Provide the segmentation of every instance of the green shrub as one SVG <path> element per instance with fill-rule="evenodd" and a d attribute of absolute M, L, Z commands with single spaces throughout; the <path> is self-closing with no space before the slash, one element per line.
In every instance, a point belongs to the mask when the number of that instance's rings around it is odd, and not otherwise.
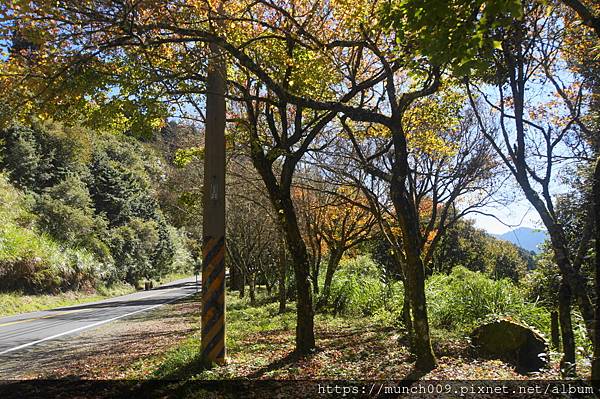
<path fill-rule="evenodd" d="M 42 230 L 47 232 L 57 239 L 75 245 L 85 244 L 95 233 L 97 227 L 94 218 L 94 212 L 91 206 L 91 199 L 83 182 L 75 177 L 69 177 L 63 181 L 45 190 L 38 198 L 35 210 L 39 217 L 39 224 Z"/>
<path fill-rule="evenodd" d="M 35 222 L 39 219 L 29 211 L 30 203 L 30 197 L 25 195 L 7 182 L 6 175 L 0 174 L 0 290 L 21 290 L 32 293 L 47 292 L 55 292 L 63 290 L 90 287 L 95 285 L 98 272 L 103 266 L 93 255 L 82 249 L 76 249 L 62 246 L 53 238 L 36 230 Z"/>
<path fill-rule="evenodd" d="M 468 331 L 477 324 L 485 320 L 505 316 L 511 317 L 531 325 L 544 332 L 548 332 L 549 320 L 549 315 L 547 311 L 533 303 L 527 301 L 525 291 L 508 279 L 494 280 L 479 272 L 470 271 L 462 267 L 455 267 L 450 275 L 439 274 L 429 277 L 426 286 L 426 292 L 430 322 L 433 327 L 451 330 Z"/>
<path fill-rule="evenodd" d="M 152 271 L 150 278 L 159 278 L 173 271 L 173 263 L 175 255 L 175 247 L 173 241 L 173 237 L 168 226 L 162 218 L 159 218 L 157 222 L 157 230 L 158 236 L 156 244 L 151 255 Z"/>
<path fill-rule="evenodd" d="M 390 295 L 393 295 L 383 282 L 382 276 L 380 270 L 370 257 L 366 256 L 359 256 L 355 258 L 347 260 L 345 259 L 340 262 L 339 269 L 334 278 L 332 285 L 328 302 L 322 307 L 325 311 L 337 314 L 364 316 L 374 315 L 380 309 L 384 309 L 389 300 Z"/>
<path fill-rule="evenodd" d="M 21 188 L 38 192 L 59 182 L 69 175 L 78 174 L 85 170 L 85 164 L 90 153 L 91 147 L 88 134 L 80 129 L 65 127 L 58 123 L 50 121 L 34 121 L 28 126 L 14 124 L 3 132 L 4 141 L 1 149 L 0 166 L 8 171 L 11 179 Z"/>
<path fill-rule="evenodd" d="M 495 280 L 483 273 L 470 271 L 462 267 L 455 267 L 450 274 L 435 274 L 426 280 L 426 294 L 430 325 L 435 328 L 467 333 L 479 323 L 499 317 L 509 317 L 532 326 L 549 335 L 549 312 L 544 308 L 528 300 L 526 291 L 509 279 Z M 402 282 L 390 282 L 386 283 L 382 273 L 369 257 L 360 256 L 354 259 L 342 261 L 332 284 L 330 298 L 322 309 L 327 312 L 352 316 L 374 316 L 387 325 L 400 326 L 404 296 Z"/>
<path fill-rule="evenodd" d="M 0 244 L 0 275 L 6 278 L 0 285 L 7 289 L 39 290 L 44 283 L 49 291 L 90 284 L 89 271 L 95 269 L 94 275 L 108 284 L 124 280 L 134 285 L 142 278 L 157 279 L 169 273 L 184 271 L 193 263 L 184 237 L 167 223 L 156 198 L 157 181 L 151 175 L 162 176 L 161 158 L 149 147 L 123 135 L 104 134 L 81 128 L 66 127 L 58 123 L 35 121 L 27 125 L 14 124 L 0 133 L 0 166 L 5 173 L 0 180 L 0 222 L 3 226 Z M 62 253 L 64 258 L 49 258 L 55 251 Z"/>
<path fill-rule="evenodd" d="M 149 184 L 146 177 L 136 173 L 136 169 L 144 166 L 123 164 L 116 159 L 111 158 L 108 154 L 102 151 L 102 146 L 99 146 L 94 155 L 93 161 L 90 166 L 90 173 L 88 184 L 89 190 L 96 213 L 105 215 L 111 227 L 123 225 L 127 223 L 129 219 L 136 217 L 144 219 L 157 219 L 158 204 L 151 196 Z"/>
<path fill-rule="evenodd" d="M 534 261 L 530 254 L 511 243 L 492 237 L 483 230 L 476 228 L 472 220 L 461 220 L 446 232 L 436 247 L 433 254 L 431 268 L 436 273 L 450 273 L 455 266 L 460 265 L 471 271 L 478 271 L 487 273 L 490 277 L 499 280 L 507 277 L 516 282 L 522 278 L 533 265 Z"/>
<path fill-rule="evenodd" d="M 150 278 L 150 272 L 152 268 L 151 259 L 151 255 L 158 241 L 158 235 L 156 222 L 152 221 L 147 221 L 137 218 L 133 218 L 125 225 L 114 228 L 110 230 L 110 246 L 113 257 L 118 267 L 116 276 L 110 276 L 109 281 L 125 281 L 133 285 L 143 278 Z"/>

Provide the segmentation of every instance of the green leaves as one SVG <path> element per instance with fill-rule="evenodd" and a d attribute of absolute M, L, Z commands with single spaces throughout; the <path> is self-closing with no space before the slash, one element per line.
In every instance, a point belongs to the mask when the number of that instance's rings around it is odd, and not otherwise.
<path fill-rule="evenodd" d="M 494 50 L 501 50 L 501 44 L 495 37 L 496 33 L 513 22 L 523 17 L 522 5 L 520 0 L 399 0 L 383 4 L 379 11 L 380 24 L 386 28 L 395 31 L 399 42 L 412 47 L 419 53 L 427 57 L 436 65 L 449 65 L 457 75 L 465 75 L 477 70 L 483 70 L 489 67 L 488 60 Z"/>
<path fill-rule="evenodd" d="M 180 149 L 176 150 L 175 155 L 173 161 L 174 165 L 180 168 L 184 167 L 191 163 L 195 158 L 204 159 L 204 147 L 193 147 L 189 148 Z"/>

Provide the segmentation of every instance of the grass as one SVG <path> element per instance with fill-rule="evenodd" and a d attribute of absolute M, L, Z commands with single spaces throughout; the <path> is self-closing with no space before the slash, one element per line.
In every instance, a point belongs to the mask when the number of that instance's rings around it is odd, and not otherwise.
<path fill-rule="evenodd" d="M 128 294 L 135 291 L 135 288 L 127 284 L 121 284 L 110 287 L 103 287 L 92 293 L 86 292 L 74 292 L 72 291 L 55 295 L 24 295 L 18 292 L 12 293 L 0 293 L 0 317 L 16 314 L 44 310 L 101 300 L 108 298 Z"/>
<path fill-rule="evenodd" d="M 295 314 L 291 312 L 277 314 L 278 304 L 268 302 L 264 292 L 259 292 L 259 306 L 251 307 L 248 299 L 240 299 L 236 294 L 227 293 L 227 328 L 226 343 L 229 357 L 234 357 L 239 364 L 244 364 L 252 360 L 253 354 L 259 351 L 268 351 L 276 349 L 277 344 L 268 344 L 260 342 L 247 346 L 248 337 L 267 331 L 274 331 L 289 332 L 295 329 Z M 199 334 L 194 334 L 184 340 L 174 349 L 163 354 L 141 360 L 130 367 L 128 378 L 135 379 L 218 379 L 234 376 L 224 368 L 210 370 L 198 371 L 203 369 L 199 357 Z M 293 345 L 293 335 L 285 339 L 287 345 Z M 252 364 L 259 365 L 263 363 L 260 359 Z"/>
<path fill-rule="evenodd" d="M 114 284 L 110 287 L 102 286 L 98 287 L 95 292 L 71 291 L 54 295 L 25 295 L 19 292 L 4 293 L 0 293 L 0 317 L 29 312 L 44 310 L 73 305 L 92 302 L 114 297 L 128 294 L 137 291 L 134 287 L 125 283 Z M 160 281 L 160 285 L 165 284 L 182 278 L 189 277 L 189 274 L 177 273 L 166 275 Z"/>
<path fill-rule="evenodd" d="M 336 316 L 318 313 L 315 318 L 315 333 L 317 340 L 317 350 L 311 356 L 299 357 L 294 353 L 295 322 L 294 303 L 289 304 L 290 311 L 278 315 L 278 303 L 270 301 L 262 290 L 258 295 L 259 301 L 254 307 L 245 299 L 239 299 L 236 294 L 227 293 L 227 364 L 208 368 L 202 363 L 199 356 L 200 338 L 197 332 L 187 337 L 171 350 L 143 358 L 132 364 L 125 373 L 126 378 L 134 380 L 167 380 L 174 381 L 215 380 L 298 379 L 311 380 L 336 379 L 357 380 L 401 379 L 411 375 L 414 360 L 409 351 L 406 336 L 399 330 L 375 315 L 371 316 Z M 526 379 L 533 377 L 518 375 L 510 365 L 493 359 L 479 359 L 463 335 L 436 328 L 432 333 L 434 349 L 441 366 L 423 378 L 430 379 Z M 539 374 L 534 378 L 548 378 L 557 374 L 554 363 L 551 369 Z"/>
<path fill-rule="evenodd" d="M 301 374 L 305 378 L 365 378 L 374 374 L 380 376 L 378 370 L 387 368 L 390 373 L 398 373 L 400 368 L 409 368 L 408 353 L 398 342 L 400 336 L 387 327 L 380 324 L 375 318 L 334 316 L 323 314 L 316 315 L 317 335 L 319 348 L 309 360 L 294 355 L 295 313 L 291 311 L 278 315 L 278 303 L 269 301 L 264 292 L 259 290 L 257 304 L 252 307 L 247 299 L 239 299 L 237 295 L 227 293 L 227 365 L 207 368 L 203 365 L 199 356 L 199 333 L 191 335 L 170 351 L 138 361 L 131 366 L 127 375 L 130 379 L 192 380 L 223 380 L 235 378 L 264 379 L 289 379 Z M 289 303 L 288 308 L 293 310 L 295 303 Z M 398 351 L 390 351 L 389 347 L 397 347 Z"/>

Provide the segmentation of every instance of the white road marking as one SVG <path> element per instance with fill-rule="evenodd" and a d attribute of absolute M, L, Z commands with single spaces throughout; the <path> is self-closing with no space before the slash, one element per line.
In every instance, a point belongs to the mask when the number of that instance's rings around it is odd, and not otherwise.
<path fill-rule="evenodd" d="M 0 324 L 0 327 L 8 326 L 22 323 L 35 321 L 39 320 L 46 319 L 63 315 L 87 311 L 91 311 L 93 309 L 76 309 L 78 310 L 74 310 L 56 313 L 43 316 L 40 317 L 23 319 Z"/>
<path fill-rule="evenodd" d="M 196 292 L 192 293 L 181 297 L 175 298 L 166 302 L 132 312 L 88 325 L 84 326 L 65 332 L 17 346 L 0 352 L 0 356 L 1 355 L 18 350 L 41 343 L 47 341 L 58 338 L 62 336 L 71 334 L 101 325 L 132 315 L 151 310 L 158 307 L 183 299 L 196 294 Z M 156 296 L 155 294 L 150 296 Z M 148 296 L 143 298 L 150 297 Z"/>
<path fill-rule="evenodd" d="M 41 317 L 33 318 L 22 319 L 1 324 L 0 323 L 0 327 L 8 326 L 21 323 L 35 321 L 42 319 L 52 318 L 58 316 L 72 313 L 86 311 L 90 311 L 94 309 L 86 308 L 88 309 L 83 309 L 73 310 L 56 313 L 49 314 Z M 144 299 L 161 295 L 169 291 L 158 291 L 158 292 L 148 295 L 137 298 L 132 298 L 131 301 L 136 301 Z M 81 307 L 87 305 L 94 305 L 99 302 L 92 302 L 86 303 L 84 302 L 79 304 L 73 305 L 69 305 L 63 309 L 68 309 L 72 307 Z M 110 298 L 100 303 L 106 303 L 119 302 L 114 299 L 119 299 L 119 297 L 114 298 Z"/>

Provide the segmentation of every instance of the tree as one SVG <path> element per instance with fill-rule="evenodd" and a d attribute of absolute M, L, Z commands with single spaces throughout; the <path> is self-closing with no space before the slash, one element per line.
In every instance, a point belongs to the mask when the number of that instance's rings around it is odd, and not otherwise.
<path fill-rule="evenodd" d="M 525 275 L 533 261 L 532 256 L 511 243 L 491 237 L 485 231 L 475 228 L 473 220 L 463 219 L 454 224 L 447 232 L 436 247 L 432 256 L 432 269 L 437 272 L 449 274 L 453 267 L 460 265 L 472 271 L 479 271 L 487 274 L 492 278 L 499 280 L 507 277 L 515 282 L 520 281 Z"/>
<path fill-rule="evenodd" d="M 453 65 L 455 74 L 462 76 L 472 70 L 485 72 L 486 66 L 492 65 L 495 51 L 503 52 L 507 59 L 512 57 L 509 68 L 497 66 L 491 70 L 497 70 L 496 83 L 510 80 L 512 94 L 509 108 L 515 108 L 509 120 L 517 125 L 517 134 L 522 136 L 523 125 L 522 110 L 524 103 L 524 82 L 532 76 L 528 74 L 537 69 L 523 60 L 530 56 L 533 48 L 531 44 L 537 40 L 545 27 L 556 25 L 542 23 L 539 30 L 535 29 L 533 24 L 520 24 L 525 10 L 531 18 L 532 9 L 541 10 L 540 4 L 519 1 L 503 2 L 487 2 L 483 8 L 481 1 L 463 1 L 447 2 L 443 6 L 437 0 L 430 0 L 425 2 L 415 1 L 392 2 L 384 11 L 383 19 L 393 27 L 403 28 L 407 25 L 412 26 L 417 33 L 421 49 L 427 54 L 440 57 Z M 543 218 L 546 225 L 553 225 L 552 238 L 563 275 L 575 292 L 582 312 L 587 321 L 588 331 L 592 332 L 591 319 L 591 304 L 585 293 L 581 279 L 565 261 L 568 257 L 561 248 L 567 247 L 558 227 L 553 224 L 545 209 Z M 538 210 L 545 208 L 544 201 L 549 205 L 550 200 L 537 198 L 531 191 L 531 185 L 522 177 L 528 173 L 525 159 L 525 140 L 517 139 L 514 149 L 510 144 L 505 130 L 504 133 L 508 161 L 515 161 L 517 157 L 522 165 L 513 170 L 513 174 L 521 174 L 520 183 L 524 183 L 526 195 Z M 594 8 L 581 1 L 566 0 L 562 2 L 574 9 L 585 25 L 599 32 L 598 15 Z M 547 147 L 552 149 L 562 141 L 556 140 L 547 134 Z M 578 123 L 578 107 L 570 107 L 572 122 Z M 528 42 L 519 30 L 526 25 L 531 28 Z M 414 7 L 418 7 L 420 12 L 413 12 Z M 543 175 L 533 180 L 544 180 Z M 546 153 L 546 159 L 552 159 L 551 155 Z M 454 12 L 440 12 L 440 10 L 451 10 Z M 433 30 L 422 28 L 436 26 Z M 453 38 L 452 44 L 447 38 Z M 513 22 L 511 16 L 518 20 Z M 526 128 L 536 128 L 530 125 Z"/>
<path fill-rule="evenodd" d="M 593 310 L 584 279 L 579 270 L 581 259 L 574 253 L 570 250 L 564 228 L 557 217 L 555 201 L 552 195 L 552 184 L 555 173 L 564 159 L 578 159 L 579 147 L 569 148 L 566 144 L 578 117 L 578 113 L 568 113 L 562 117 L 557 115 L 561 109 L 560 103 L 554 102 L 552 108 L 543 105 L 538 108 L 535 101 L 528 98 L 527 90 L 537 83 L 537 72 L 547 59 L 548 41 L 554 38 L 552 28 L 545 29 L 538 26 L 556 26 L 552 24 L 545 25 L 539 22 L 553 17 L 544 17 L 544 8 L 536 4 L 524 4 L 525 19 L 511 26 L 501 33 L 501 47 L 495 53 L 496 73 L 488 78 L 497 91 L 493 100 L 479 89 L 478 94 L 497 116 L 501 134 L 495 135 L 482 125 L 485 135 L 521 188 L 526 198 L 536 210 L 548 231 L 557 263 L 563 277 L 563 286 L 560 291 L 563 305 L 558 308 L 564 312 L 559 318 L 564 322 L 562 331 L 570 331 L 570 297 L 575 296 L 591 337 L 593 330 Z M 583 248 L 588 245 L 589 235 L 584 234 L 578 245 Z M 468 87 L 472 104 L 476 101 L 472 91 L 474 87 L 471 83 Z M 565 354 L 574 354 L 574 348 L 565 347 Z M 568 338 L 564 345 L 574 340 Z M 574 357 L 567 361 L 573 363 Z"/>
<path fill-rule="evenodd" d="M 229 160 L 234 173 L 229 173 L 227 211 L 227 228 L 228 240 L 227 251 L 229 255 L 229 259 L 240 274 L 242 278 L 241 284 L 248 284 L 251 304 L 255 304 L 256 283 L 259 278 L 266 284 L 269 291 L 273 285 L 274 276 L 279 267 L 278 256 L 279 229 L 277 223 L 277 218 L 269 200 L 268 196 L 261 184 L 260 177 L 251 172 L 251 165 L 247 165 L 247 158 Z"/>
<path fill-rule="evenodd" d="M 416 247 L 423 268 L 429 267 L 435 248 L 446 232 L 456 221 L 488 203 L 499 186 L 493 177 L 497 164 L 476 122 L 473 112 L 465 104 L 465 98 L 458 91 L 446 90 L 429 96 L 416 99 L 404 112 L 404 133 L 406 137 L 407 174 L 404 188 L 407 200 L 414 212 L 414 231 L 411 236 L 402 227 L 399 214 L 400 210 L 390 194 L 394 177 L 394 136 L 374 123 L 352 123 L 342 118 L 341 122 L 346 138 L 341 138 L 339 144 L 320 157 L 320 165 L 327 165 L 329 181 L 341 181 L 359 188 L 367 200 L 368 208 L 377 218 L 380 230 L 387 238 L 393 249 L 398 269 L 395 274 L 402 277 L 406 285 L 406 293 L 411 293 L 409 263 L 411 255 L 407 253 L 407 245 Z M 404 325 L 411 326 L 410 315 L 404 312 Z"/>
<path fill-rule="evenodd" d="M 295 208 L 292 199 L 292 184 L 296 166 L 304 154 L 311 149 L 312 141 L 333 118 L 335 113 L 306 112 L 300 107 L 292 107 L 280 100 L 275 110 L 268 104 L 253 100 L 251 94 L 255 90 L 260 90 L 250 80 L 245 88 L 247 98 L 245 105 L 246 120 L 241 123 L 240 127 L 246 135 L 250 149 L 250 156 L 257 171 L 263 180 L 271 202 L 277 212 L 279 225 L 283 231 L 294 268 L 297 297 L 297 314 L 296 347 L 299 352 L 305 354 L 311 352 L 315 346 L 314 329 L 314 315 L 309 262 L 306 246 L 301 233 Z M 278 162 L 279 156 L 283 159 Z M 290 120 L 295 121 L 291 125 Z"/>
<path fill-rule="evenodd" d="M 371 30 L 364 29 L 382 4 L 363 1 L 323 5 L 294 0 L 283 5 L 273 1 L 227 3 L 217 18 L 226 22 L 217 30 L 212 29 L 209 16 L 214 12 L 208 4 L 195 2 L 189 7 L 171 7 L 163 2 L 141 2 L 133 5 L 98 1 L 92 7 L 72 1 L 57 3 L 43 0 L 34 7 L 25 1 L 9 7 L 7 26 L 19 26 L 22 19 L 35 21 L 32 37 L 42 33 L 33 56 L 10 64 L 12 84 L 18 85 L 23 64 L 38 73 L 30 75 L 28 87 L 49 105 L 81 105 L 87 95 L 105 93 L 98 101 L 124 118 L 130 128 L 146 127 L 153 118 L 144 118 L 145 112 L 129 112 L 136 109 L 162 111 L 156 105 L 162 97 L 175 96 L 188 102 L 205 91 L 205 77 L 197 72 L 203 66 L 209 42 L 225 51 L 241 72 L 241 85 L 249 89 L 244 83 L 247 75 L 261 83 L 238 99 L 263 106 L 265 115 L 276 109 L 284 128 L 274 137 L 276 151 L 264 151 L 264 136 L 252 133 L 252 155 L 255 166 L 265 181 L 275 207 L 282 210 L 287 242 L 294 263 L 298 293 L 298 349 L 304 353 L 314 346 L 311 299 L 307 294 L 306 249 L 296 226 L 297 220 L 288 193 L 293 170 L 315 136 L 339 113 L 349 120 L 375 124 L 389 131 L 392 157 L 389 184 L 389 198 L 395 209 L 394 215 L 403 238 L 401 244 L 406 257 L 406 276 L 415 320 L 417 368 L 428 371 L 436 364 L 431 348 L 424 291 L 424 269 L 421 244 L 418 239 L 419 226 L 418 209 L 409 194 L 410 172 L 406 112 L 417 101 L 438 91 L 444 62 L 418 50 L 420 29 L 414 25 L 388 30 L 378 26 Z M 291 109 L 307 129 L 295 128 L 289 136 L 283 135 L 292 124 L 287 116 Z M 77 86 L 82 65 L 86 66 L 88 85 Z M 280 156 L 282 172 L 277 180 L 272 167 Z M 297 140 L 298 134 L 307 134 L 306 147 Z M 254 116 L 248 111 L 250 126 L 256 125 Z M 294 144 L 276 141 L 293 137 Z M 72 90 L 55 90 L 66 83 Z M 10 37 L 13 31 L 6 29 L 4 37 Z M 88 35 L 89 29 L 99 34 Z"/>
<path fill-rule="evenodd" d="M 589 30 L 582 29 L 574 24 L 568 24 L 570 33 L 567 37 L 571 46 L 566 46 L 566 58 L 575 69 L 588 80 L 587 85 L 591 90 L 590 100 L 591 128 L 588 128 L 580 119 L 576 120 L 584 134 L 590 142 L 596 154 L 596 158 L 592 180 L 591 214 L 595 223 L 594 235 L 595 243 L 595 294 L 596 298 L 600 297 L 600 241 L 600 158 L 598 154 L 600 146 L 598 142 L 598 131 L 600 124 L 599 100 L 600 84 L 598 80 L 598 63 L 594 61 L 594 54 L 598 54 L 599 48 L 596 43 L 600 35 L 600 9 L 592 2 L 584 2 L 576 0 L 563 0 L 562 2 L 576 12 L 578 17 Z M 595 309 L 594 335 L 592 337 L 594 344 L 591 379 L 596 388 L 600 387 L 600 301 L 596 300 Z M 560 95 L 570 104 L 566 95 Z M 595 40 L 590 31 L 595 32 Z M 555 79 L 553 83 L 557 86 Z"/>
<path fill-rule="evenodd" d="M 319 303 L 323 304 L 328 302 L 333 277 L 345 252 L 367 240 L 375 223 L 375 219 L 369 210 L 367 201 L 358 188 L 350 186 L 338 186 L 327 182 L 327 180 L 315 173 L 314 175 L 305 174 L 299 178 L 294 193 L 297 206 L 303 211 L 303 220 L 307 226 L 306 231 L 309 238 L 313 242 L 320 259 L 320 251 L 325 247 L 328 257 L 323 288 Z M 318 278 L 313 277 L 314 284 L 318 283 Z"/>
<path fill-rule="evenodd" d="M 302 234 L 304 239 L 307 244 L 313 289 L 315 295 L 319 295 L 319 276 L 321 263 L 323 255 L 326 250 L 323 234 L 323 226 L 326 220 L 325 207 L 321 203 L 322 197 L 317 192 L 309 190 L 308 181 L 312 179 L 308 176 L 309 171 L 303 170 L 303 180 L 308 180 L 304 186 L 294 186 L 292 195 L 293 197 L 294 205 L 298 211 Z"/>
<path fill-rule="evenodd" d="M 160 206 L 169 222 L 176 227 L 185 229 L 194 240 L 201 242 L 202 198 L 201 188 L 197 183 L 203 179 L 203 167 L 204 143 L 201 130 L 190 123 L 180 124 L 171 121 L 157 134 L 151 144 L 165 157 L 165 162 L 161 164 L 160 183 L 157 188 L 157 195 Z"/>
<path fill-rule="evenodd" d="M 9 170 L 11 179 L 21 187 L 35 192 L 39 192 L 58 183 L 70 175 L 77 174 L 83 174 L 92 151 L 91 141 L 88 134 L 79 127 L 67 127 L 60 123 L 52 121 L 41 121 L 33 119 L 28 123 L 15 123 L 2 131 L 3 143 L 3 151 L 0 166 Z"/>
<path fill-rule="evenodd" d="M 584 25 L 592 29 L 599 38 L 600 36 L 600 18 L 598 15 L 598 10 L 591 4 L 588 6 L 584 0 L 584 2 L 576 0 L 562 0 L 562 4 L 563 3 L 574 10 L 582 21 Z"/>

